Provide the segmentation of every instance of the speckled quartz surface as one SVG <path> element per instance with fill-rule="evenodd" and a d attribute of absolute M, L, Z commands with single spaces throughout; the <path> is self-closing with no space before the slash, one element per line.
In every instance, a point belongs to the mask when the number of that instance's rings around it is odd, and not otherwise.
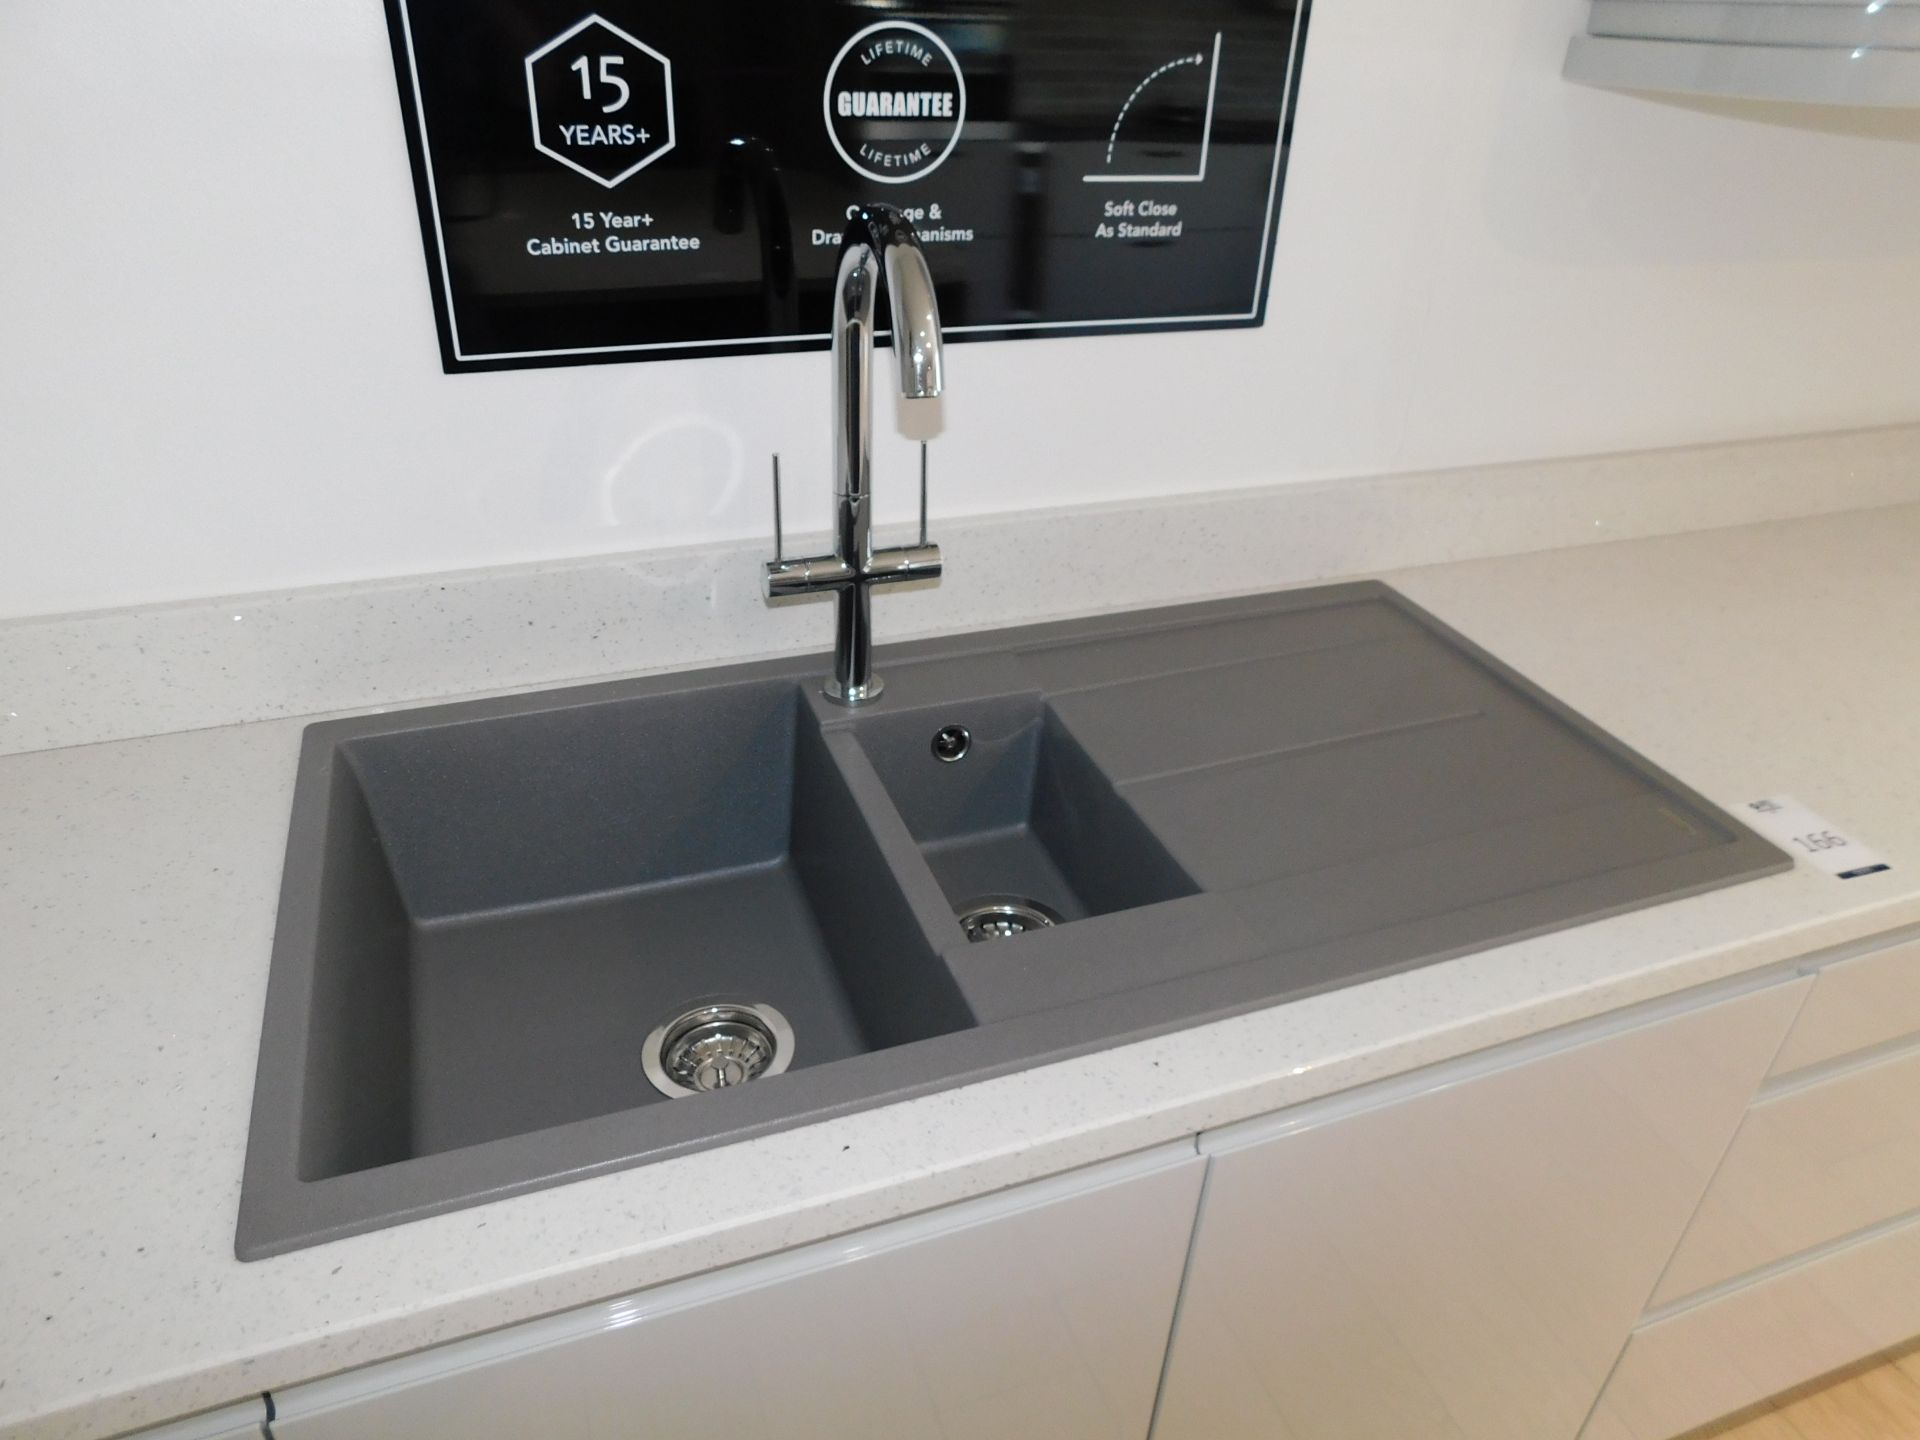
<path fill-rule="evenodd" d="M 281 720 L 0 758 L 0 957 L 8 988 L 0 1038 L 0 1435 L 105 1436 L 440 1341 L 641 1287 L 1098 1160 L 1755 967 L 1920 921 L 1920 515 L 1912 505 L 1388 573 L 1387 581 L 1721 804 L 1788 792 L 1888 855 L 1893 872 L 1847 883 L 1802 866 L 1794 872 L 1014 1076 L 243 1266 L 231 1244 L 277 886 L 301 720 Z"/>
<path fill-rule="evenodd" d="M 766 542 L 714 545 L 0 623 L 0 755 L 279 717 L 803 651 L 821 644 L 822 619 L 813 605 L 768 607 L 758 585 Z M 1022 624 L 1041 616 L 1143 607 L 1429 564 L 1920 501 L 1920 424 L 1900 427 L 1189 495 L 1154 502 L 968 517 L 933 516 L 950 580 L 888 592 L 882 634 L 897 639 Z M 825 550 L 826 537 L 789 536 L 789 554 Z"/>

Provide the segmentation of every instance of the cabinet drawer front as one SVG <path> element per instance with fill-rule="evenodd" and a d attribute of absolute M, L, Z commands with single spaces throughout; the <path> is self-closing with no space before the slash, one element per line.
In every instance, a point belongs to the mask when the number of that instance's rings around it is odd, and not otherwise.
<path fill-rule="evenodd" d="M 1827 1080 L 1760 1101 L 1750 1109 L 1652 1299 L 1657 1307 L 1920 1208 L 1920 1050 L 1919 1046 Z"/>
<path fill-rule="evenodd" d="M 1772 1067 L 1771 1075 L 1782 1075 L 1909 1035 L 1920 1035 L 1920 940 L 1913 940 L 1829 966 L 1819 973 L 1814 989 Z"/>
<path fill-rule="evenodd" d="M 1188 1144 L 1026 1187 L 592 1307 L 275 1394 L 274 1440 L 625 1440 L 706 1436 L 829 1437 L 850 1440 L 935 1436 L 966 1440 L 1021 1434 L 1088 1440 L 1146 1433 L 1205 1165 Z"/>
<path fill-rule="evenodd" d="M 1581 1440 L 1665 1440 L 1920 1335 L 1920 1221 L 1876 1235 L 1647 1325 L 1634 1333 Z"/>

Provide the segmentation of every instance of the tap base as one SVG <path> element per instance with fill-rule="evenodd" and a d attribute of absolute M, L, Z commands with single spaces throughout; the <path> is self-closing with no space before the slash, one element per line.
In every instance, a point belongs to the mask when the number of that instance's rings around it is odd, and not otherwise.
<path fill-rule="evenodd" d="M 862 686 L 844 686 L 836 676 L 829 676 L 823 681 L 822 692 L 831 702 L 851 708 L 868 703 L 880 697 L 884 689 L 884 680 L 875 674 Z"/>

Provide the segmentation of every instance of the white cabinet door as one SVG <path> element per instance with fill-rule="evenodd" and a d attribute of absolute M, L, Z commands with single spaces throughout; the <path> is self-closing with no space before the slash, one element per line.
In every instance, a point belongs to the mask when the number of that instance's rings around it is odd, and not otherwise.
<path fill-rule="evenodd" d="M 1701 1007 L 1612 1021 L 1547 1037 L 1203 1137 L 1211 1166 L 1154 1435 L 1166 1440 L 1574 1440 L 1809 986 L 1804 978 Z"/>
<path fill-rule="evenodd" d="M 124 1440 L 264 1440 L 266 1413 L 265 1401 L 256 1397 L 216 1411 L 211 1411 L 133 1434 Z"/>
<path fill-rule="evenodd" d="M 1204 1168 L 1190 1141 L 495 1334 L 275 1394 L 274 1440 L 364 1440 L 381 1435 L 426 1440 L 628 1440 L 644 1437 L 762 1435 L 790 1440 L 1012 1437 L 1095 1440 L 1146 1437 Z"/>

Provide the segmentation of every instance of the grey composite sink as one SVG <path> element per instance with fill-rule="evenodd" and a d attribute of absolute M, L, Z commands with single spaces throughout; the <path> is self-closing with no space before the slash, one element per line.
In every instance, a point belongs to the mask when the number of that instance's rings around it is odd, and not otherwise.
<path fill-rule="evenodd" d="M 1785 856 L 1381 585 L 1348 585 L 897 647 L 883 654 L 889 689 L 877 704 L 850 712 L 820 698 L 814 657 L 311 725 L 303 746 L 276 934 L 236 1247 L 243 1260 L 710 1145 L 1319 991 L 1787 867 Z M 658 1082 L 666 1052 L 704 1064 L 701 1094 Z"/>

